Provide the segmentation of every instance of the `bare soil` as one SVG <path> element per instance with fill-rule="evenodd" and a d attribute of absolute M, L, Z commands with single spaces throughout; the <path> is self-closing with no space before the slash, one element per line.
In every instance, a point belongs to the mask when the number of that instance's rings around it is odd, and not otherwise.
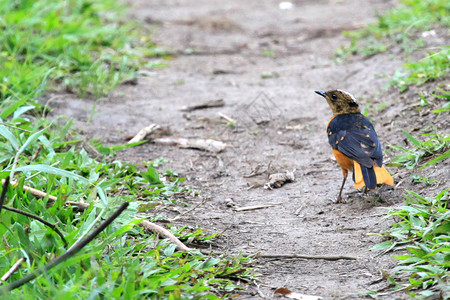
<path fill-rule="evenodd" d="M 279 10 L 279 1 L 267 0 L 227 1 L 209 0 L 131 1 L 131 18 L 142 19 L 156 30 L 152 40 L 175 53 L 167 68 L 149 70 L 139 78 L 138 85 L 123 85 L 106 101 L 96 102 L 68 97 L 53 102 L 54 115 L 68 115 L 88 138 L 96 138 L 108 144 L 122 144 L 144 127 L 155 122 L 169 130 L 172 137 L 213 139 L 225 142 L 230 146 L 220 154 L 153 143 L 148 143 L 119 153 L 119 159 L 140 163 L 163 157 L 167 162 L 162 166 L 187 177 L 187 184 L 200 192 L 201 197 L 189 197 L 183 200 L 192 206 L 177 205 L 156 213 L 169 219 L 186 212 L 173 224 L 199 226 L 210 232 L 224 232 L 214 241 L 213 250 L 231 253 L 258 253 L 272 255 L 338 255 L 355 256 L 358 260 L 342 260 L 258 258 L 254 264 L 261 276 L 242 291 L 239 299 L 272 299 L 275 288 L 284 287 L 303 294 L 315 295 L 330 299 L 366 299 L 368 290 L 380 290 L 387 286 L 386 280 L 381 280 L 381 270 L 390 270 L 396 263 L 389 255 L 378 256 L 369 249 L 381 240 L 376 234 L 388 227 L 389 220 L 382 220 L 383 213 L 404 201 L 404 189 L 413 183 L 404 169 L 389 168 L 398 186 L 384 186 L 366 195 L 354 190 L 350 179 L 343 192 L 348 204 L 334 204 L 342 179 L 342 174 L 332 155 L 324 130 L 332 113 L 326 102 L 313 91 L 341 88 L 354 94 L 361 106 L 367 108 L 383 145 L 402 143 L 403 138 L 399 128 L 410 129 L 415 125 L 404 117 L 410 103 L 395 91 L 383 89 L 388 79 L 382 74 L 390 74 L 403 63 L 396 49 L 368 58 L 355 58 L 337 65 L 333 60 L 333 52 L 346 41 L 340 32 L 358 28 L 374 20 L 377 12 L 382 12 L 394 6 L 396 2 L 387 0 L 353 1 L 344 0 L 294 1 L 294 9 Z M 263 189 L 270 173 L 294 171 L 295 181 L 273 190 Z M 215 99 L 224 99 L 225 107 L 183 112 L 181 108 Z M 272 207 L 236 212 L 234 208 L 273 203 Z M 383 299 L 407 299 L 406 293 L 379 297 Z M 450 177 L 448 171 L 432 170 L 439 178 Z M 219 116 L 219 112 L 235 120 L 234 127 Z M 413 110 L 409 115 L 426 121 L 435 116 L 417 116 Z M 387 105 L 382 111 L 376 110 L 382 102 Z"/>

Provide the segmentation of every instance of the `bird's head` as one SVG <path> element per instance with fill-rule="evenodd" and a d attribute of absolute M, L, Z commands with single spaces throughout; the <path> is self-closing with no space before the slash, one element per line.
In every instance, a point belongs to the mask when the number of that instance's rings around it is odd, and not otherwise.
<path fill-rule="evenodd" d="M 337 89 L 335 90 L 330 90 L 325 92 L 323 91 L 317 90 L 314 92 L 324 97 L 327 101 L 332 110 L 334 115 L 349 113 L 360 113 L 359 106 L 354 97 L 354 96 L 347 92 L 342 90 Z"/>

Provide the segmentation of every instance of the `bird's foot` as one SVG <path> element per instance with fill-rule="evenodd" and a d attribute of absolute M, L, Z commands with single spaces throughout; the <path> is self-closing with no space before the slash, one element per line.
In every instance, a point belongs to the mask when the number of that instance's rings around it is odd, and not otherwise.
<path fill-rule="evenodd" d="M 334 204 L 338 204 L 340 203 L 345 204 L 349 201 L 343 199 L 342 196 L 338 196 L 337 198 L 328 198 L 328 200 L 329 200 Z"/>

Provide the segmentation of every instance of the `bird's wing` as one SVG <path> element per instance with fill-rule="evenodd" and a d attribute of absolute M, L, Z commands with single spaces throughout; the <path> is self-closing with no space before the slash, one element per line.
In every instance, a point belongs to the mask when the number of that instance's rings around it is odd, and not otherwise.
<path fill-rule="evenodd" d="M 344 129 L 334 128 L 337 130 L 330 135 L 329 136 L 329 141 L 332 147 L 341 152 L 348 157 L 366 167 L 371 168 L 375 162 L 377 166 L 382 167 L 382 148 L 375 131 L 369 120 L 363 118 L 359 123 L 355 123 L 351 127 Z"/>

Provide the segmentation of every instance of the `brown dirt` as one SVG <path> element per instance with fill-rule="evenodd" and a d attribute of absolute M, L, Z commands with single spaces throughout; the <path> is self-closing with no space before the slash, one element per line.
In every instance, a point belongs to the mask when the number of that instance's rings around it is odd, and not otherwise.
<path fill-rule="evenodd" d="M 106 101 L 94 103 L 90 100 L 64 99 L 54 102 L 55 115 L 61 114 L 73 118 L 86 136 L 97 138 L 109 144 L 123 143 L 142 128 L 154 122 L 170 129 L 172 137 L 209 138 L 229 143 L 230 147 L 218 154 L 149 143 L 120 153 L 118 158 L 138 163 L 162 157 L 167 161 L 163 166 L 186 177 L 188 185 L 198 190 L 207 201 L 177 220 L 175 224 L 198 225 L 210 232 L 224 232 L 215 242 L 216 251 L 274 254 L 337 255 L 357 256 L 358 260 L 257 259 L 255 265 L 262 276 L 241 293 L 240 299 L 274 298 L 274 288 L 285 287 L 304 294 L 317 295 L 329 299 L 365 298 L 364 292 L 383 288 L 388 284 L 381 277 L 380 270 L 389 270 L 396 264 L 389 255 L 379 256 L 368 250 L 381 239 L 368 233 L 382 232 L 389 224 L 381 218 L 384 212 L 403 201 L 403 188 L 409 184 L 408 173 L 390 168 L 397 183 L 403 180 L 401 187 L 383 187 L 364 196 L 348 182 L 344 190 L 349 204 L 334 204 L 329 200 L 336 197 L 343 176 L 329 149 L 325 130 L 331 112 L 325 101 L 312 91 L 319 89 L 341 88 L 354 94 L 362 106 L 370 108 L 370 116 L 384 146 L 402 141 L 396 121 L 409 104 L 400 100 L 397 92 L 382 90 L 388 80 L 382 74 L 390 73 L 403 63 L 396 50 L 369 58 L 359 58 L 340 64 L 335 64 L 332 57 L 336 48 L 345 43 L 340 31 L 357 28 L 374 20 L 377 11 L 382 12 L 394 5 L 393 1 L 380 0 L 362 1 L 295 1 L 293 10 L 279 10 L 277 1 L 237 1 L 185 0 L 159 1 L 132 1 L 132 17 L 144 20 L 155 28 L 154 41 L 176 53 L 167 68 L 149 70 L 136 86 L 122 86 Z M 267 190 L 261 187 L 269 173 L 295 170 L 296 180 L 277 189 Z M 214 99 L 225 99 L 225 107 L 183 113 L 180 108 Z M 239 207 L 263 204 L 275 204 L 269 208 L 238 212 L 229 206 L 230 202 Z M 179 207 L 175 210 L 157 211 L 159 215 L 171 218 L 191 208 Z M 220 112 L 236 120 L 235 126 L 229 126 L 218 116 Z M 380 297 L 384 299 L 406 299 L 407 295 L 398 294 Z M 249 178 L 244 177 L 259 168 L 264 174 Z M 202 201 L 198 198 L 184 200 L 194 206 Z M 378 112 L 375 108 L 381 103 L 388 104 L 383 112 Z M 274 51 L 270 58 L 260 54 L 264 51 Z M 262 74 L 272 74 L 271 78 L 262 79 Z M 450 175 L 441 171 L 436 176 Z"/>

